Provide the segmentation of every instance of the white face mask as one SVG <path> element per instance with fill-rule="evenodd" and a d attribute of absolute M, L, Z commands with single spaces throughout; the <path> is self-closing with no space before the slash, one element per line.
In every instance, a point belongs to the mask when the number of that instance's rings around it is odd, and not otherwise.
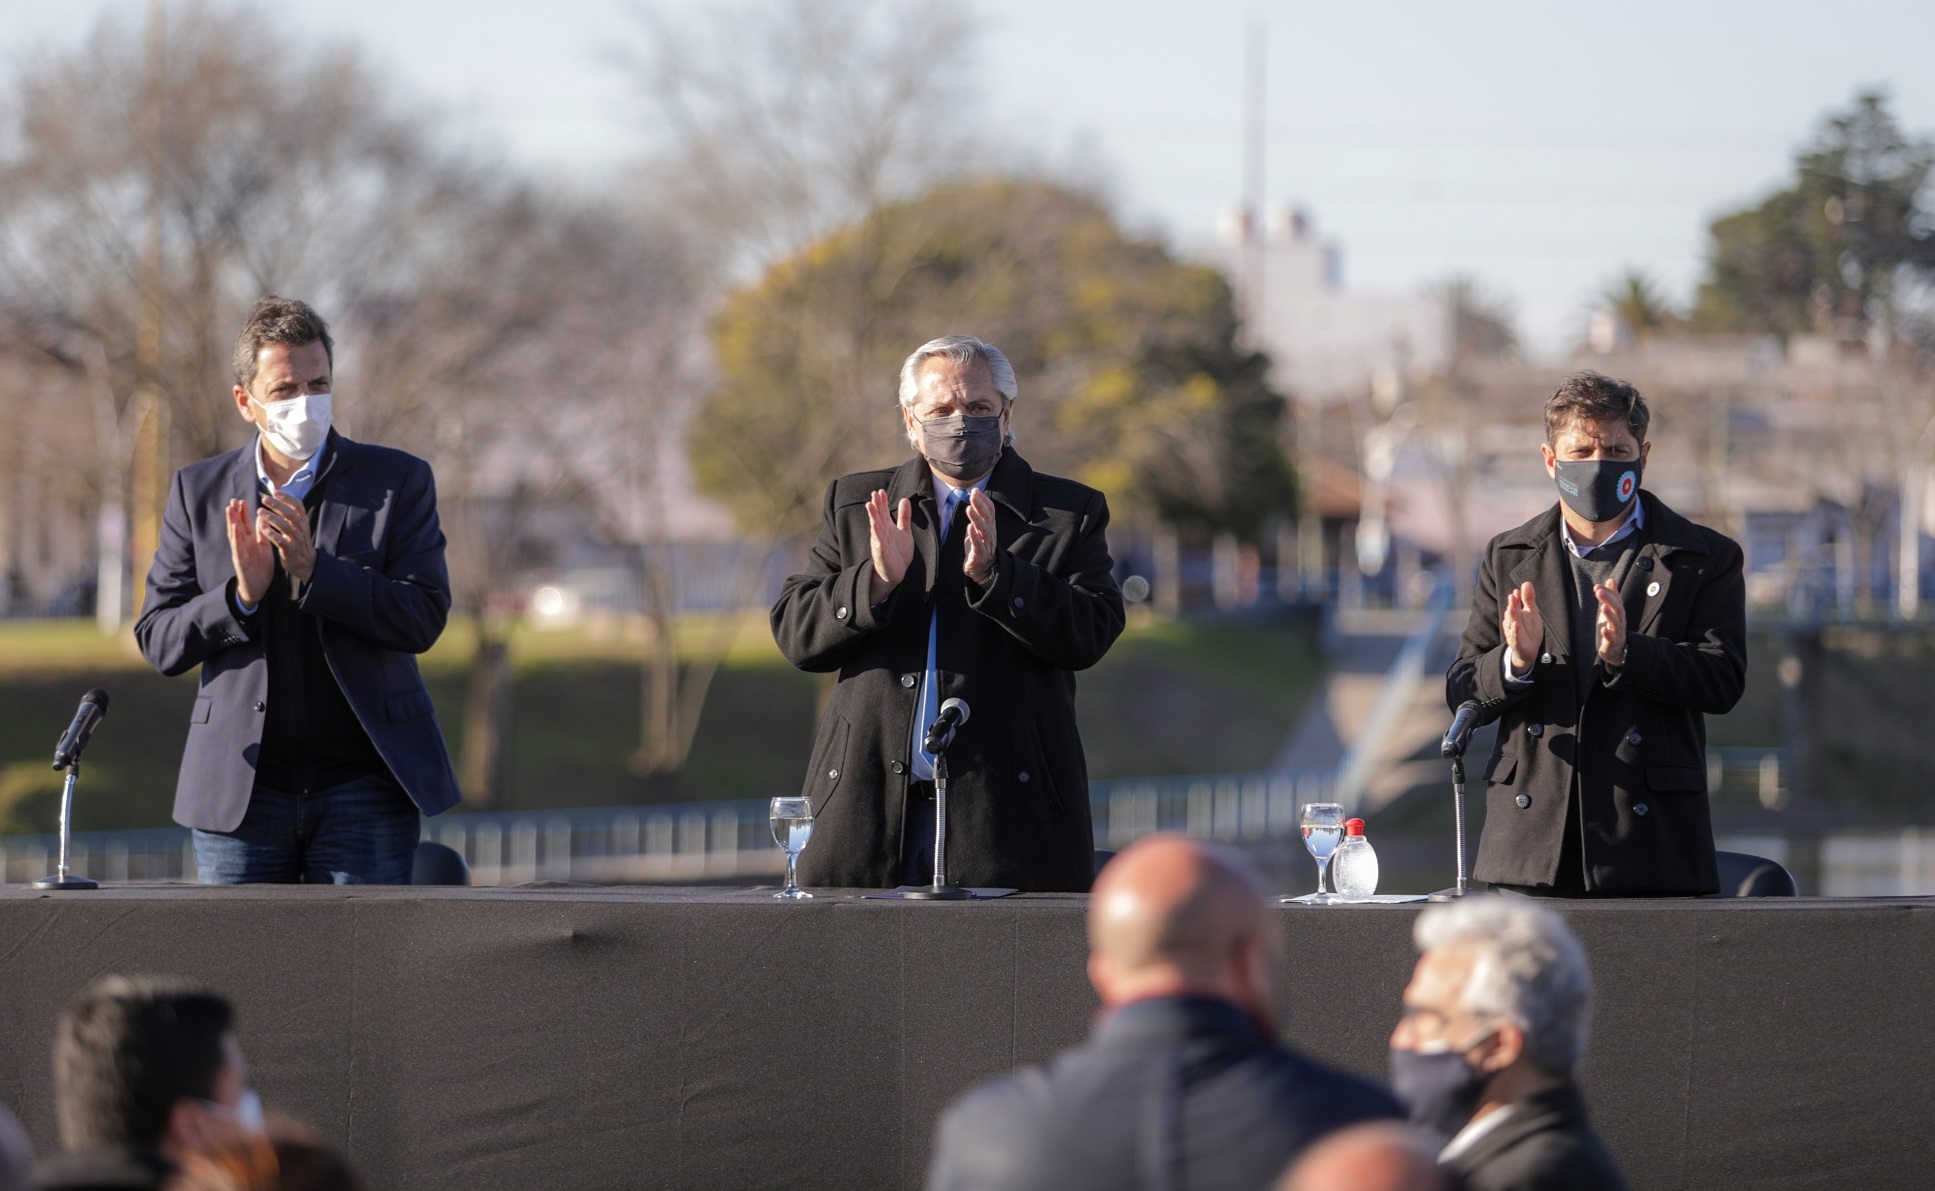
<path fill-rule="evenodd" d="M 262 434 L 275 449 L 286 457 L 300 461 L 310 459 L 325 442 L 332 423 L 332 401 L 330 393 L 319 393 L 268 403 L 251 400 L 262 414 L 258 422 Z"/>

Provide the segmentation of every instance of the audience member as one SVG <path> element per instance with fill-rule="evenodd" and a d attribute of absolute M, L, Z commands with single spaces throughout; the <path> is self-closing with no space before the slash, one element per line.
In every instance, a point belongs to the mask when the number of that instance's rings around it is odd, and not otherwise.
<path fill-rule="evenodd" d="M 1557 913 L 1528 900 L 1477 896 L 1427 910 L 1415 921 L 1414 937 L 1422 954 L 1404 994 L 1404 1013 L 1391 1038 L 1394 1086 L 1418 1122 L 1451 1137 L 1439 1160 L 1476 1191 L 1564 1188 L 1568 1191 L 1623 1191 L 1626 1185 L 1609 1151 L 1588 1124 L 1586 1105 L 1573 1077 L 1585 1050 L 1594 991 L 1583 948 Z"/>
<path fill-rule="evenodd" d="M 31 1143 L 24 1129 L 4 1105 L 0 1105 L 0 1191 L 30 1191 L 32 1186 L 33 1154 Z"/>
<path fill-rule="evenodd" d="M 1454 1183 L 1436 1160 L 1437 1145 L 1433 1139 L 1421 1136 L 1416 1130 L 1389 1123 L 1372 1123 L 1338 1131 L 1316 1142 L 1278 1184 L 1278 1191 L 1450 1191 Z"/>
<path fill-rule="evenodd" d="M 1262 881 L 1239 855 L 1199 841 L 1166 834 L 1143 839 L 1118 855 L 1097 877 L 1089 912 L 1089 976 L 1104 1009 L 1088 1043 L 1041 1065 L 987 1081 L 950 1106 L 940 1122 L 928 1186 L 934 1191 L 1114 1188 L 1167 1185 L 1201 1188 L 1268 1188 L 1312 1139 L 1365 1120 L 1402 1116 L 1399 1104 L 1374 1084 L 1325 1068 L 1277 1043 L 1278 941 Z"/>
<path fill-rule="evenodd" d="M 232 1010 L 227 1000 L 201 985 L 169 978 L 106 976 L 89 986 L 58 1022 L 54 1050 L 55 1107 L 64 1151 L 43 1163 L 38 1174 L 42 1191 L 78 1191 L 85 1188 L 156 1188 L 187 1155 L 261 1131 L 261 1106 L 248 1085 L 246 1060 L 231 1030 Z"/>

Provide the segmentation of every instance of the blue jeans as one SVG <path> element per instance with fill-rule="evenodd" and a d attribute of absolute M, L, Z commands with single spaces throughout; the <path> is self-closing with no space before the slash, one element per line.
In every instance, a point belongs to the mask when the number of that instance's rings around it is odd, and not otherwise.
<path fill-rule="evenodd" d="M 388 775 L 361 779 L 304 795 L 256 784 L 243 820 L 233 832 L 193 831 L 199 883 L 206 885 L 260 883 L 410 884 L 421 819 L 417 807 Z"/>

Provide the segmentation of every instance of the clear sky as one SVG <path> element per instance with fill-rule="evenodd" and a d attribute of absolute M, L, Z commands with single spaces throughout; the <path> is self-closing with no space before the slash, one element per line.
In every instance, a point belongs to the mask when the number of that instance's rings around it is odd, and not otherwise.
<path fill-rule="evenodd" d="M 1124 216 L 1181 244 L 1205 242 L 1239 189 L 1245 23 L 1257 16 L 1267 25 L 1269 201 L 1302 203 L 1344 248 L 1347 285 L 1405 292 L 1452 271 L 1469 271 L 1514 302 L 1530 346 L 1556 349 L 1576 335 L 1590 294 L 1628 265 L 1647 269 L 1683 300 L 1697 281 L 1709 218 L 1775 187 L 1822 112 L 1869 84 L 1889 87 L 1909 128 L 1935 134 L 1935 3 L 1868 0 L 1640 0 L 1594 4 L 1560 1 L 1272 3 L 1249 0 L 980 0 L 986 127 L 1042 157 L 1100 162 Z M 405 87 L 433 100 L 467 136 L 501 144 L 512 160 L 580 179 L 618 169 L 643 146 L 643 114 L 609 60 L 628 35 L 627 0 L 334 0 L 317 6 L 274 5 L 311 33 L 355 39 Z M 101 14 L 140 20 L 141 0 L 0 0 L 0 55 L 76 42 Z M 667 12 L 696 11 L 703 0 L 658 0 Z"/>

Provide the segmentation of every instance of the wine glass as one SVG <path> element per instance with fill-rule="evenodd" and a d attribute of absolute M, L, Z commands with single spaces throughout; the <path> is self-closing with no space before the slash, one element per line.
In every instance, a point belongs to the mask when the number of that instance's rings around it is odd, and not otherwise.
<path fill-rule="evenodd" d="M 1308 899 L 1315 904 L 1329 904 L 1341 900 L 1326 890 L 1328 865 L 1341 840 L 1344 829 L 1345 812 L 1340 803 L 1311 803 L 1302 805 L 1300 825 L 1306 848 L 1317 862 L 1319 869 L 1318 891 Z"/>
<path fill-rule="evenodd" d="M 786 886 L 772 897 L 779 899 L 810 899 L 813 895 L 801 889 L 797 881 L 797 859 L 809 841 L 813 829 L 814 815 L 810 798 L 796 796 L 772 797 L 770 811 L 772 831 L 776 842 L 787 854 L 788 868 Z"/>

